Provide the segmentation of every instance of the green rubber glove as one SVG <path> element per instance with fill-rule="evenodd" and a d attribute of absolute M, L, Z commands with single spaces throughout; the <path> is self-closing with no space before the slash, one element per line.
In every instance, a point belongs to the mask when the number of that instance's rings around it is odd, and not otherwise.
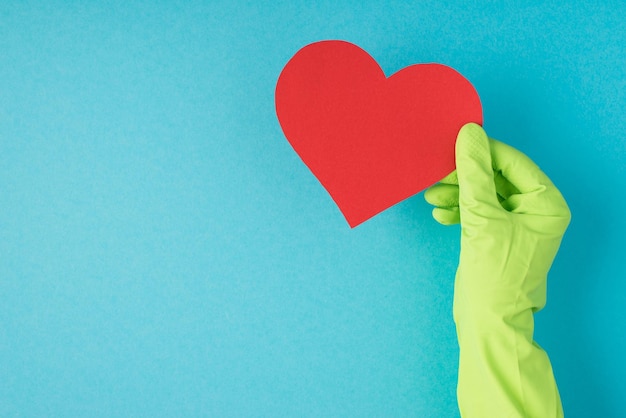
<path fill-rule="evenodd" d="M 540 418 L 563 417 L 561 402 L 547 353 L 533 339 L 533 313 L 545 306 L 547 275 L 570 220 L 570 211 L 562 195 L 545 174 L 526 156 L 510 146 L 489 138 L 478 124 L 467 124 L 459 132 L 456 145 L 456 171 L 426 191 L 425 199 L 436 207 L 433 211 L 434 219 L 443 224 L 461 223 L 461 247 L 459 264 L 456 276 L 453 311 L 460 351 L 457 397 L 462 418 L 505 418 L 509 417 Z"/>

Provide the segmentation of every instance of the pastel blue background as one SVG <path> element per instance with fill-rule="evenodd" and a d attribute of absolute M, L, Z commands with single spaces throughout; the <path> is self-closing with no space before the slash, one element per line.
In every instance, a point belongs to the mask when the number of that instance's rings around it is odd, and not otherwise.
<path fill-rule="evenodd" d="M 301 46 L 321 39 L 346 39 L 368 50 L 388 74 L 417 62 L 440 62 L 456 68 L 474 84 L 483 100 L 486 131 L 528 153 L 554 180 L 570 203 L 574 218 L 549 277 L 549 306 L 537 316 L 536 340 L 550 353 L 568 417 L 623 417 L 626 365 L 624 250 L 626 191 L 626 2 L 508 2 L 236 1 L 192 2 L 79 1 L 1 2 L 0 22 L 0 417 L 458 417 L 455 393 L 457 346 L 451 313 L 453 280 L 458 254 L 458 228 L 436 225 L 421 195 L 411 198 L 351 231 L 332 201 L 285 141 L 274 114 L 273 92 L 280 69 Z"/>

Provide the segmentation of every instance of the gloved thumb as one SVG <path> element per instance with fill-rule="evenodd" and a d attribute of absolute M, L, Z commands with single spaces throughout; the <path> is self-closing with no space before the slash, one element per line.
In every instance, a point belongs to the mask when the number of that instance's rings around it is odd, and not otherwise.
<path fill-rule="evenodd" d="M 474 123 L 470 123 L 463 126 L 458 134 L 456 144 L 456 163 L 459 187 L 459 204 L 462 222 L 464 212 L 484 216 L 494 211 L 502 211 L 497 197 L 491 158 L 490 141 L 482 127 Z"/>

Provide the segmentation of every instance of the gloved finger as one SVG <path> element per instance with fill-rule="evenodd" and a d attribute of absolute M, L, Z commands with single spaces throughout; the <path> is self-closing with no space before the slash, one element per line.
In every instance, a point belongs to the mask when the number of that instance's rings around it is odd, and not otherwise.
<path fill-rule="evenodd" d="M 494 181 L 496 185 L 496 191 L 500 200 L 504 200 L 508 198 L 514 194 L 519 194 L 520 192 L 509 180 L 505 178 L 503 174 L 499 171 L 494 171 Z"/>
<path fill-rule="evenodd" d="M 449 174 L 445 177 L 439 181 L 439 183 L 444 184 L 449 184 L 458 185 L 458 182 L 457 171 L 455 170 Z"/>
<path fill-rule="evenodd" d="M 491 158 L 490 141 L 482 127 L 474 123 L 470 123 L 463 126 L 459 132 L 456 143 L 456 163 L 459 186 L 459 198 L 460 206 L 476 213 L 491 209 L 501 210 L 497 197 Z"/>
<path fill-rule="evenodd" d="M 501 172 L 503 177 L 507 179 L 512 184 L 522 193 L 528 193 L 544 187 L 553 187 L 552 182 L 534 162 L 522 152 L 508 145 L 491 138 L 491 151 L 493 166 L 496 171 Z"/>
<path fill-rule="evenodd" d="M 458 207 L 459 201 L 459 185 L 439 183 L 427 189 L 424 194 L 425 200 L 430 204 L 439 207 L 447 208 L 452 207 Z"/>
<path fill-rule="evenodd" d="M 458 181 L 455 171 L 443 179 L 437 184 L 427 189 L 424 194 L 425 200 L 432 205 L 440 207 L 449 207 L 458 206 Z M 502 202 L 514 194 L 518 194 L 521 192 L 499 172 L 494 172 L 494 179 L 498 200 Z M 448 181 L 451 183 L 446 183 Z"/>
<path fill-rule="evenodd" d="M 543 171 L 528 157 L 523 153 L 508 145 L 492 139 L 491 144 L 492 158 L 494 169 L 514 187 L 507 189 L 508 196 L 503 196 L 502 206 L 509 211 L 517 213 L 528 213 L 561 216 L 569 218 L 569 209 L 564 199 L 557 188 Z"/>
<path fill-rule="evenodd" d="M 446 225 L 451 225 L 460 223 L 460 213 L 458 207 L 448 208 L 441 208 L 437 207 L 432 210 L 432 215 L 435 220 L 441 224 Z"/>

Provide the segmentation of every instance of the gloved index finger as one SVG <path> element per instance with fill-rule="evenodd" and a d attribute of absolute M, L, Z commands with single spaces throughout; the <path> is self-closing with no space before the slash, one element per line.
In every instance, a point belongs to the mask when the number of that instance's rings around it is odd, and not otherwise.
<path fill-rule="evenodd" d="M 501 172 L 504 178 L 505 178 L 522 193 L 529 193 L 544 188 L 552 188 L 554 185 L 543 171 L 527 156 L 523 153 L 512 147 L 499 141 L 490 138 L 490 145 L 494 170 Z"/>
<path fill-rule="evenodd" d="M 440 184 L 458 185 L 458 180 L 457 171 L 455 170 L 449 174 L 439 181 Z"/>
<path fill-rule="evenodd" d="M 425 191 L 424 196 L 425 200 L 430 204 L 439 207 L 445 208 L 454 207 L 458 207 L 459 201 L 459 186 L 452 184 L 439 183 L 433 186 L 432 186 Z"/>

